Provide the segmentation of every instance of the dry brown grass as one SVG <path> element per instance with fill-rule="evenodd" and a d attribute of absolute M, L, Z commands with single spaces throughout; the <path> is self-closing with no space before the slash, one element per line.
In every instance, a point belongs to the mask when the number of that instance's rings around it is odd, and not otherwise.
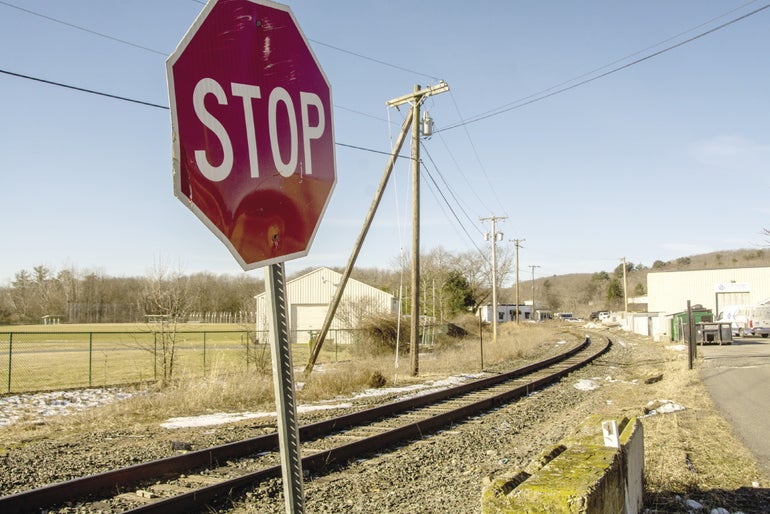
<path fill-rule="evenodd" d="M 753 483 L 767 484 L 754 458 L 744 445 L 739 441 L 733 429 L 717 411 L 700 379 L 698 370 L 687 370 L 683 359 L 674 358 L 666 363 L 664 372 L 666 377 L 657 388 L 657 393 L 660 398 L 670 399 L 685 407 L 683 411 L 644 418 L 645 442 L 646 490 L 654 496 L 669 497 L 673 494 L 686 495 L 697 495 L 703 498 L 710 498 L 714 505 L 729 508 L 725 503 L 730 501 L 724 493 L 744 487 L 751 488 Z"/>
<path fill-rule="evenodd" d="M 677 496 L 696 499 L 711 508 L 722 507 L 732 511 L 762 512 L 745 508 L 745 496 L 766 494 L 762 489 L 753 489 L 753 482 L 767 488 L 768 478 L 763 476 L 754 458 L 737 437 L 732 428 L 717 411 L 700 379 L 697 359 L 693 370 L 688 369 L 685 353 L 665 348 L 668 343 L 654 343 L 649 338 L 623 333 L 609 335 L 616 344 L 615 360 L 608 363 L 608 374 L 614 375 L 622 371 L 624 381 L 602 388 L 610 402 L 597 413 L 603 416 L 642 416 L 647 403 L 654 400 L 669 400 L 685 408 L 681 411 L 643 417 L 645 456 L 645 484 L 648 506 L 658 509 L 650 512 L 686 512 Z M 662 377 L 659 381 L 649 384 L 643 382 L 652 377 Z M 736 493 L 743 488 L 749 493 Z M 619 351 L 620 343 L 626 346 Z"/>

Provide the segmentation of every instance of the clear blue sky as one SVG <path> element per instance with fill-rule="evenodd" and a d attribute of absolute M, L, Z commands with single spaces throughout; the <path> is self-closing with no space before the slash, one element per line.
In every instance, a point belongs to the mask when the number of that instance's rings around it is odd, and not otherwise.
<path fill-rule="evenodd" d="M 426 166 L 422 199 L 422 251 L 441 245 L 451 252 L 489 250 L 482 233 L 491 227 L 479 218 L 507 216 L 498 226 L 508 247 L 512 238 L 524 239 L 520 266 L 538 265 L 537 276 L 614 269 L 622 257 L 645 264 L 710 251 L 768 246 L 762 228 L 770 228 L 770 65 L 770 9 L 606 76 L 527 105 L 520 104 L 649 56 L 767 5 L 767 1 L 700 0 L 628 2 L 606 1 L 300 1 L 288 2 L 332 85 L 336 142 L 388 153 L 404 113 L 386 109 L 385 102 L 443 78 L 452 90 L 426 101 L 438 133 L 424 142 Z M 43 264 L 56 271 L 69 266 L 116 276 L 142 276 L 159 264 L 186 272 L 241 273 L 239 266 L 219 240 L 173 196 L 169 111 L 0 74 L 0 189 L 2 201 L 0 284 L 7 285 L 17 271 Z M 203 6 L 194 0 L 130 1 L 3 0 L 0 5 L 0 69 L 167 106 L 165 62 Z M 337 145 L 337 186 L 308 257 L 288 263 L 289 270 L 321 265 L 340 266 L 346 262 L 385 165 L 386 155 Z M 359 260 L 359 266 L 396 267 L 401 246 L 410 254 L 409 165 L 405 158 L 398 166 Z M 456 125 L 505 106 L 514 108 L 479 121 Z M 462 222 L 461 227 L 442 198 L 443 194 Z M 427 173 L 442 186 L 437 192 Z"/>

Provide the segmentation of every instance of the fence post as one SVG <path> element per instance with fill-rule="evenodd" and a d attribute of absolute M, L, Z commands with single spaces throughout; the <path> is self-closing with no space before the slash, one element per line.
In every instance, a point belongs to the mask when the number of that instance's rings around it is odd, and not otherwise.
<path fill-rule="evenodd" d="M 157 381 L 157 332 L 153 331 L 154 341 L 153 355 L 154 373 L 154 380 Z"/>
<path fill-rule="evenodd" d="M 206 373 L 206 341 L 207 333 L 205 330 L 203 333 L 203 374 L 205 377 Z"/>
<path fill-rule="evenodd" d="M 690 300 L 688 300 L 687 303 L 688 329 L 688 369 L 693 369 L 693 365 L 695 345 L 696 337 L 695 330 L 695 323 Z"/>
<path fill-rule="evenodd" d="M 12 358 L 13 336 L 12 331 L 9 335 L 9 342 L 8 365 L 8 373 L 7 388 L 7 392 L 10 393 L 11 391 L 12 364 Z"/>
<path fill-rule="evenodd" d="M 246 356 L 246 369 L 248 372 L 249 366 L 249 335 L 247 330 L 246 334 L 245 343 L 246 353 L 245 358 Z M 241 334 L 241 339 L 243 345 L 244 340 L 244 336 L 245 335 Z"/>
<path fill-rule="evenodd" d="M 89 360 L 88 369 L 88 382 L 90 388 L 92 385 L 92 358 L 93 352 L 92 354 L 93 344 L 93 332 L 89 332 L 89 349 L 88 356 Z"/>

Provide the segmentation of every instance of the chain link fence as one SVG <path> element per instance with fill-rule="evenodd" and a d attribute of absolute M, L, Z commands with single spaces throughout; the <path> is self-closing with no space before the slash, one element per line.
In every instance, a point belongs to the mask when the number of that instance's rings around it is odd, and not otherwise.
<path fill-rule="evenodd" d="M 158 331 L 112 332 L 0 332 L 0 394 L 86 387 L 111 386 L 157 381 L 165 379 L 225 374 L 250 370 L 269 372 L 271 365 L 267 334 L 251 330 L 209 331 Z M 340 352 L 339 339 L 348 339 L 330 330 L 331 344 L 326 345 L 327 361 L 336 361 Z M 309 352 L 307 344 L 296 344 L 293 350 L 295 363 L 303 362 Z"/>

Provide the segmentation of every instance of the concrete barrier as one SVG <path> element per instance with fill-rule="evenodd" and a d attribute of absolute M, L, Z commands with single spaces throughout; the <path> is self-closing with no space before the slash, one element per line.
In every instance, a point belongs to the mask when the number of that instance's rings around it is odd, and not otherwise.
<path fill-rule="evenodd" d="M 604 423 L 605 431 L 601 419 L 592 417 L 583 424 L 577 434 L 564 440 L 558 445 L 549 449 L 524 470 L 514 470 L 501 476 L 485 479 L 482 495 L 482 514 L 535 513 L 636 514 L 643 509 L 643 473 L 644 459 L 643 426 L 637 418 L 622 420 L 618 423 Z"/>

